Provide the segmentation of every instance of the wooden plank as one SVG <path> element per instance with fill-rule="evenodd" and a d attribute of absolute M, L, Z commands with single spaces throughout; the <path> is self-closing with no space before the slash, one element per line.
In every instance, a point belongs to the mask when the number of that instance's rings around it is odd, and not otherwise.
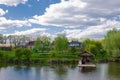
<path fill-rule="evenodd" d="M 78 64 L 79 67 L 96 67 L 96 65 L 94 64 Z"/>

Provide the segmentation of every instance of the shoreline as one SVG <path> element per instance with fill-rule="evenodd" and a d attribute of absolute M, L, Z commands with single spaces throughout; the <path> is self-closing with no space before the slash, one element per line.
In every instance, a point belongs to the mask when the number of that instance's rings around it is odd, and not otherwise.
<path fill-rule="evenodd" d="M 48 60 L 50 59 L 46 60 L 41 60 L 43 59 L 39 60 L 41 59 L 37 60 L 29 60 L 31 61 L 23 60 L 19 61 L 15 60 L 11 61 L 6 61 L 0 62 L 0 64 L 40 64 L 38 65 L 45 64 L 78 64 L 78 61 L 80 60 L 74 59 L 65 59 L 67 60 L 63 59 L 65 60 L 56 59 L 52 59 Z M 107 60 L 108 59 L 104 60 L 98 60 L 94 62 L 97 63 L 103 63 L 116 62 L 120 62 L 120 60 L 109 60 L 111 59 Z"/>

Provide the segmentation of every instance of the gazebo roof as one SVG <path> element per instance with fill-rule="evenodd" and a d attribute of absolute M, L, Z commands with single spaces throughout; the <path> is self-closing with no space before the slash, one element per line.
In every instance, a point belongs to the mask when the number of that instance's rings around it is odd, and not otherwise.
<path fill-rule="evenodd" d="M 84 57 L 90 57 L 94 56 L 92 53 L 85 51 L 79 56 Z"/>

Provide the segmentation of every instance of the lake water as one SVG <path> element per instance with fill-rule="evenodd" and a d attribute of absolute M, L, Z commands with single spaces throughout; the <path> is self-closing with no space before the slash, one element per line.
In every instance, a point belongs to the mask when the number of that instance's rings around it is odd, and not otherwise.
<path fill-rule="evenodd" d="M 120 80 L 120 63 L 100 63 L 102 64 L 97 64 L 97 67 L 95 68 L 80 68 L 76 65 L 48 65 L 50 66 L 32 65 L 25 66 L 12 65 L 7 66 L 5 65 L 0 65 L 0 80 Z"/>

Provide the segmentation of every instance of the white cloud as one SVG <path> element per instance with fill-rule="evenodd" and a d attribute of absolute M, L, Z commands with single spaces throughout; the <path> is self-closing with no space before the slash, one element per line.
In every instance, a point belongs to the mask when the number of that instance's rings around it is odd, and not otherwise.
<path fill-rule="evenodd" d="M 79 24 L 79 20 L 80 18 L 84 18 L 87 16 L 81 15 L 72 15 L 72 13 L 77 12 L 79 10 L 83 10 L 86 6 L 87 4 L 84 2 L 79 1 L 81 0 L 72 0 L 68 1 L 62 1 L 61 3 L 55 4 L 50 5 L 49 8 L 46 8 L 46 13 L 45 11 L 44 15 L 40 16 L 36 15 L 32 18 L 34 19 L 29 19 L 30 22 L 33 23 L 51 26 L 51 25 L 54 26 L 67 26 L 65 27 L 69 26 L 70 27 L 77 26 L 81 25 Z"/>
<path fill-rule="evenodd" d="M 52 4 L 47 8 L 46 7 L 46 12 L 42 15 L 36 15 L 31 19 L 28 20 L 32 23 L 48 26 L 64 27 L 67 28 L 74 28 L 73 30 L 65 29 L 64 31 L 67 35 L 69 37 L 76 37 L 93 38 L 103 38 L 104 35 L 105 37 L 106 32 L 111 29 L 114 28 L 120 29 L 120 10 L 120 0 L 86 0 L 61 0 L 61 2 L 60 3 Z M 79 29 L 76 29 L 77 28 Z M 62 32 L 63 34 L 63 31 Z"/>
<path fill-rule="evenodd" d="M 0 28 L 4 28 L 5 29 L 13 27 L 20 27 L 27 26 L 31 26 L 31 24 L 26 20 L 13 20 L 7 19 L 4 17 L 0 17 Z"/>
<path fill-rule="evenodd" d="M 46 29 L 44 28 L 35 28 L 31 29 L 23 31 L 14 31 L 16 32 L 12 34 L 15 35 L 31 35 L 32 33 L 34 36 L 37 31 L 37 34 L 40 33 L 42 33 L 46 31 Z"/>
<path fill-rule="evenodd" d="M 48 7 L 43 15 L 36 15 L 32 17 L 34 18 L 27 20 L 13 20 L 7 19 L 3 17 L 0 17 L 0 28 L 1 30 L 6 28 L 17 27 L 27 26 L 31 26 L 31 23 L 33 23 L 48 26 L 53 26 L 69 28 L 75 28 L 73 29 L 66 29 L 59 33 L 66 33 L 67 37 L 71 37 L 80 38 L 80 37 L 87 38 L 95 38 L 93 39 L 103 38 L 104 35 L 105 37 L 106 32 L 111 29 L 114 28 L 120 29 L 120 8 L 120 0 L 61 0 L 61 2 L 60 3 L 52 4 Z M 13 34 L 15 34 L 19 35 L 20 34 L 27 34 L 27 35 L 31 34 L 40 35 L 38 34 L 45 35 L 49 35 L 50 37 L 50 34 L 45 32 L 45 30 L 38 29 L 34 28 L 36 29 L 32 29 L 25 31 L 18 31 Z M 20 3 L 24 4 L 29 0 L 1 0 L 0 3 L 0 4 L 4 4 L 10 6 L 16 6 Z M 1 9 L 0 12 L 0 16 L 6 15 L 4 14 L 8 12 Z M 40 0 L 36 0 L 38 1 Z M 78 29 L 75 29 L 76 28 Z"/>
<path fill-rule="evenodd" d="M 8 10 L 3 10 L 1 7 L 0 10 L 0 30 L 6 29 L 14 27 L 20 27 L 27 26 L 31 26 L 30 22 L 27 20 L 15 20 L 7 19 L 3 16 L 7 13 L 8 13 Z"/>
<path fill-rule="evenodd" d="M 47 26 L 57 26 L 70 28 L 83 27 L 95 26 L 98 25 L 103 24 L 103 22 L 105 22 L 100 19 L 105 19 L 114 17 L 119 15 L 120 13 L 120 0 L 113 0 L 115 1 L 111 0 L 61 0 L 61 2 L 60 3 L 52 4 L 47 8 L 46 7 L 46 12 L 42 15 L 37 15 L 33 16 L 33 19 L 29 19 L 30 22 L 32 23 L 39 24 Z"/>
<path fill-rule="evenodd" d="M 32 28 L 34 29 L 30 29 L 25 31 L 17 31 L 13 34 L 16 35 L 29 35 L 34 33 L 35 34 L 37 32 L 43 32 L 47 30 L 44 28 Z"/>
<path fill-rule="evenodd" d="M 21 4 L 25 4 L 28 0 L 0 0 L 0 4 L 2 4 L 10 6 L 16 6 L 21 3 Z"/>
<path fill-rule="evenodd" d="M 1 16 L 5 15 L 8 11 L 9 10 L 4 11 L 1 7 L 0 9 L 0 16 Z"/>
<path fill-rule="evenodd" d="M 58 32 L 58 34 L 61 33 L 65 33 L 68 38 L 89 38 L 96 39 L 100 39 L 104 38 L 102 37 L 106 35 L 105 34 L 107 33 L 107 31 L 112 29 L 115 28 L 120 30 L 120 25 L 119 21 L 115 21 L 114 19 L 114 21 L 108 20 L 104 22 L 105 23 L 100 25 L 94 26 L 90 26 L 86 29 L 83 30 L 79 29 L 66 29 L 68 30 L 65 29 L 64 31 L 60 32 Z"/>
<path fill-rule="evenodd" d="M 0 30 L 6 29 L 4 27 L 0 27 Z"/>

